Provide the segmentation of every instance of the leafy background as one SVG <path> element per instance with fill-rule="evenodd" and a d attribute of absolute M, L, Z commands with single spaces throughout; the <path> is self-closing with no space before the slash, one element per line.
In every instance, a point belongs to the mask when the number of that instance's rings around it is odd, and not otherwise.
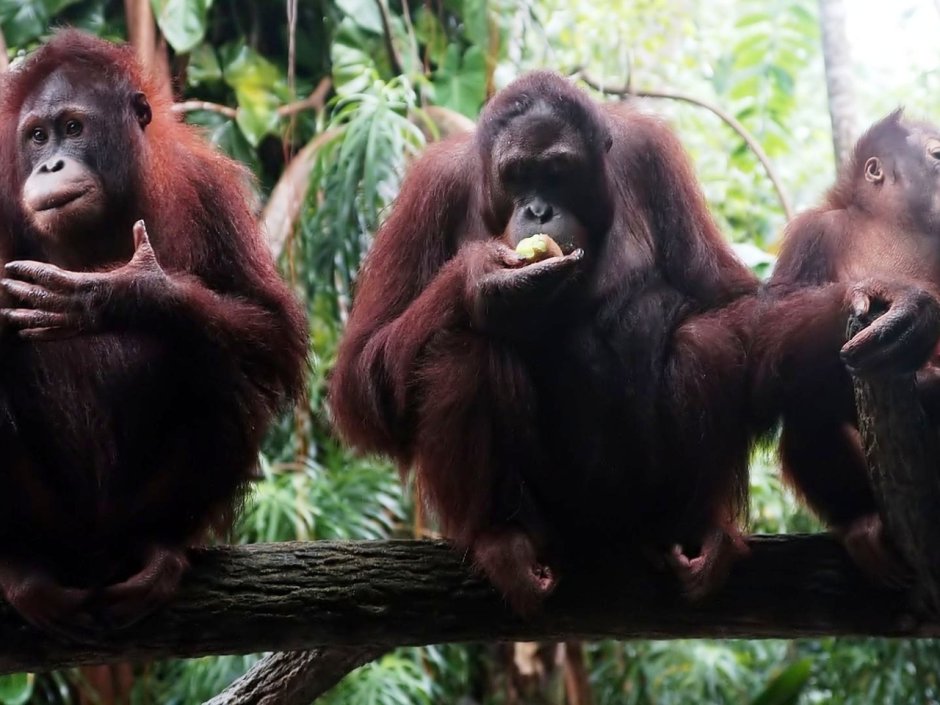
<path fill-rule="evenodd" d="M 834 174 L 817 3 L 811 0 L 436 0 L 408 3 L 401 0 L 151 0 L 0 0 L 0 24 L 11 59 L 34 46 L 55 26 L 69 23 L 114 40 L 134 36 L 139 18 L 156 18 L 158 42 L 137 45 L 145 60 L 174 77 L 173 89 L 187 120 L 202 125 L 217 147 L 248 164 L 257 176 L 257 204 L 287 275 L 310 308 L 313 364 L 309 402 L 273 430 L 263 450 L 262 471 L 234 537 L 241 542 L 331 538 L 370 539 L 432 532 L 389 465 L 378 458 L 354 458 L 338 444 L 329 429 L 323 395 L 359 263 L 408 163 L 426 144 L 475 117 L 486 97 L 526 69 L 547 66 L 570 74 L 582 70 L 601 86 L 680 92 L 712 102 L 732 115 L 756 138 L 779 174 L 784 189 L 797 210 L 816 201 Z M 659 641 L 556 645 L 475 645 L 400 649 L 360 669 L 322 699 L 329 704 L 569 703 L 562 676 L 575 649 L 583 658 L 597 704 L 796 703 L 938 703 L 940 649 L 935 641 L 823 639 L 791 641 Z M 644 100 L 642 106 L 670 117 L 694 159 L 712 210 L 741 254 L 762 274 L 767 273 L 785 217 L 780 201 L 753 151 L 713 113 L 682 101 Z M 930 2 L 858 2 L 851 5 L 859 36 L 876 31 L 876 52 L 864 45 L 855 68 L 861 126 L 900 103 L 922 116 L 937 108 L 940 82 L 934 38 L 940 28 L 940 11 Z M 103 674 L 135 703 L 181 705 L 202 702 L 236 678 L 258 657 L 244 656 L 113 666 Z M 105 703 L 114 700 L 100 685 L 102 669 L 78 669 L 42 675 L 18 675 L 0 679 L 0 703 Z M 772 455 L 763 450 L 753 458 L 752 527 L 762 532 L 818 530 L 781 486 Z M 291 185 L 309 194 L 300 204 L 278 197 Z"/>

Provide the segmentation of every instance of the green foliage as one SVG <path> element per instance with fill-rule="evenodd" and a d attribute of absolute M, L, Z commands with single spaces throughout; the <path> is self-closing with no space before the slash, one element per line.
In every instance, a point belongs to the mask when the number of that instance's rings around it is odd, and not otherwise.
<path fill-rule="evenodd" d="M 0 0 L 0 25 L 9 47 L 24 47 L 30 45 L 46 33 L 52 20 L 72 6 L 77 4 L 81 0 L 30 0 L 23 2 L 16 0 Z"/>
<path fill-rule="evenodd" d="M 246 46 L 229 47 L 229 60 L 225 62 L 223 73 L 225 82 L 234 90 L 238 105 L 237 123 L 245 137 L 252 146 L 256 147 L 267 134 L 275 134 L 279 123 L 279 118 L 276 111 L 286 93 L 286 86 L 277 67 L 259 54 Z"/>
<path fill-rule="evenodd" d="M 162 662 L 144 672 L 135 682 L 133 693 L 133 703 L 143 705 L 151 703 L 163 705 L 196 705 L 205 701 L 220 692 L 233 680 L 242 674 L 257 661 L 258 656 L 222 656 L 214 657 Z"/>
<path fill-rule="evenodd" d="M 300 465 L 273 467 L 263 463 L 263 481 L 255 483 L 248 505 L 240 520 L 237 533 L 241 540 L 249 543 L 298 539 L 387 539 L 404 513 L 399 483 L 386 463 L 355 459 L 336 445 L 333 440 L 326 447 L 317 449 L 323 454 L 323 464 L 311 459 Z"/>
<path fill-rule="evenodd" d="M 779 463 L 775 451 L 765 448 L 760 448 L 752 455 L 750 485 L 751 508 L 750 517 L 750 529 L 756 533 L 810 533 L 822 530 L 820 523 L 799 504 L 793 494 L 785 488 L 779 470 Z"/>
<path fill-rule="evenodd" d="M 34 676 L 25 674 L 16 674 L 12 675 L 0 676 L 0 704 L 5 705 L 24 705 L 28 703 L 33 694 L 34 686 Z"/>
<path fill-rule="evenodd" d="M 235 531 L 238 542 L 325 538 L 369 539 L 408 534 L 413 499 L 387 462 L 350 455 L 331 434 L 324 392 L 361 260 L 410 160 L 425 146 L 426 105 L 442 106 L 474 118 L 489 93 L 528 68 L 549 66 L 566 72 L 581 66 L 609 85 L 679 91 L 714 102 L 742 122 L 772 158 L 794 203 L 801 208 L 816 200 L 833 173 L 814 0 L 594 0 L 454 0 L 409 4 L 387 0 L 329 0 L 297 4 L 294 83 L 289 85 L 288 31 L 283 2 L 151 0 L 157 22 L 173 51 L 174 67 L 185 68 L 182 97 L 238 108 L 235 119 L 214 110 L 187 113 L 221 149 L 246 164 L 258 178 L 262 197 L 274 186 L 291 154 L 315 137 L 324 142 L 315 159 L 301 220 L 283 258 L 286 271 L 311 313 L 311 372 L 307 405 L 277 425 L 265 443 L 260 471 Z M 693 702 L 765 705 L 897 702 L 940 703 L 937 675 L 938 641 L 828 640 L 795 641 L 682 641 L 591 644 L 586 651 L 597 705 L 668 705 Z M 685 103 L 645 100 L 641 106 L 671 118 L 694 160 L 712 210 L 748 266 L 765 276 L 774 262 L 771 247 L 783 224 L 783 212 L 769 181 L 743 139 L 712 114 Z M 351 675 L 323 700 L 331 705 L 455 703 L 466 697 L 491 705 L 506 701 L 493 676 L 507 667 L 491 648 L 455 646 L 397 650 Z M 122 3 L 99 0 L 0 0 L 0 27 L 13 54 L 36 44 L 53 24 L 72 23 L 113 39 L 126 36 Z M 172 661 L 140 668 L 134 702 L 188 705 L 202 702 L 242 673 L 257 656 Z M 818 531 L 820 526 L 783 487 L 772 451 L 761 447 L 752 460 L 751 529 L 760 532 Z M 70 671 L 49 676 L 0 678 L 0 703 L 71 703 Z M 912 76 L 898 74 L 867 98 L 883 113 L 902 97 L 928 114 L 940 84 L 940 72 L 932 68 Z M 280 108 L 309 94 L 322 78 L 329 78 L 333 89 L 324 111 L 283 117 Z M 391 36 L 387 42 L 380 8 L 385 8 Z"/>
<path fill-rule="evenodd" d="M 407 652 L 396 651 L 360 668 L 352 678 L 344 679 L 324 700 L 329 705 L 357 705 L 361 703 L 381 703 L 385 705 L 430 705 L 434 702 L 431 698 L 433 683 L 415 660 L 407 657 Z"/>
<path fill-rule="evenodd" d="M 599 705 L 683 705 L 687 703 L 745 703 L 762 696 L 768 679 L 782 663 L 791 659 L 786 641 L 733 641 L 681 640 L 666 642 L 611 643 L 591 646 L 588 651 L 593 667 L 592 682 Z"/>
<path fill-rule="evenodd" d="M 338 9 L 357 25 L 363 29 L 379 36 L 383 33 L 383 28 L 380 9 L 378 3 L 373 0 L 337 0 L 336 4 Z"/>
<path fill-rule="evenodd" d="M 791 663 L 770 681 L 765 689 L 752 701 L 752 705 L 796 705 L 800 698 L 811 675 L 812 661 L 806 657 Z"/>
<path fill-rule="evenodd" d="M 737 5 L 741 13 L 734 22 L 731 31 L 736 40 L 726 52 L 716 58 L 711 75 L 711 82 L 719 103 L 731 112 L 758 139 L 767 155 L 776 160 L 791 152 L 793 117 L 799 106 L 798 82 L 814 58 L 818 58 L 819 29 L 815 14 L 817 3 L 806 0 L 748 0 Z M 777 217 L 768 218 L 754 207 L 754 193 L 759 184 L 754 178 L 765 179 L 755 156 L 739 138 L 729 157 L 729 169 L 722 201 L 722 214 L 732 228 L 745 232 L 748 239 L 764 245 L 773 240 L 780 223 Z M 764 200 L 769 206 L 772 193 L 764 186 Z M 824 165 L 832 172 L 831 160 Z"/>
<path fill-rule="evenodd" d="M 170 45 L 176 51 L 182 53 L 188 52 L 195 48 L 203 41 L 207 28 L 208 13 L 213 0 L 151 0 L 154 15 L 160 30 Z"/>
<path fill-rule="evenodd" d="M 306 264 L 303 268 L 304 282 L 311 301 L 322 301 L 320 296 L 327 295 L 334 306 L 330 319 L 339 320 L 339 303 L 349 300 L 349 291 L 363 254 L 378 223 L 380 211 L 390 202 L 396 192 L 407 158 L 414 155 L 424 144 L 424 137 L 408 116 L 417 109 L 417 93 L 403 76 L 385 83 L 377 79 L 360 91 L 352 92 L 348 83 L 336 86 L 339 94 L 332 104 L 332 117 L 326 128 L 335 132 L 336 137 L 320 151 L 313 177 L 319 185 L 308 200 L 308 214 L 303 223 L 303 235 L 297 242 L 298 256 Z"/>
<path fill-rule="evenodd" d="M 797 106 L 797 97 L 794 89 L 798 77 L 814 53 L 819 34 L 814 4 L 803 0 L 748 0 L 738 5 L 743 13 L 734 24 L 735 34 L 740 38 L 717 63 L 712 80 L 718 96 L 728 98 L 735 107 L 736 117 L 755 132 L 767 153 L 772 157 L 788 152 L 790 143 L 789 120 Z M 742 144 L 737 151 L 743 154 L 748 150 Z"/>
<path fill-rule="evenodd" d="M 437 104 L 457 111 L 469 117 L 476 117 L 485 97 L 486 83 L 486 67 L 484 53 L 478 46 L 471 46 L 461 55 L 459 47 L 450 44 L 446 51 L 442 63 L 433 76 L 434 96 Z"/>

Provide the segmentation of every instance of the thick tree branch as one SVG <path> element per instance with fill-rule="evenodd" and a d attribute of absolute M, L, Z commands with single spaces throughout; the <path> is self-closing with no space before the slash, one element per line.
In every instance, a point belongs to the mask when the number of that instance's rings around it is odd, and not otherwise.
<path fill-rule="evenodd" d="M 679 594 L 671 574 L 648 572 L 643 561 L 612 558 L 598 566 L 567 574 L 542 615 L 529 621 L 512 616 L 489 585 L 469 573 L 463 556 L 439 542 L 414 541 L 289 543 L 200 550 L 192 554 L 192 570 L 177 601 L 133 628 L 83 643 L 66 643 L 25 625 L 8 607 L 0 606 L 0 672 L 35 671 L 95 662 L 267 651 L 296 651 L 328 645 L 385 647 L 467 641 L 729 637 L 786 637 L 859 634 L 898 636 L 940 635 L 940 624 L 917 622 L 901 595 L 872 589 L 851 565 L 840 546 L 826 535 L 794 537 L 759 537 L 752 540 L 753 554 L 737 565 L 727 586 L 709 602 L 691 606 Z"/>
<path fill-rule="evenodd" d="M 300 652 L 275 653 L 261 660 L 245 674 L 220 694 L 208 701 L 203 705 L 308 705 L 339 682 L 342 678 L 356 668 L 377 658 L 387 651 L 389 647 L 377 647 L 367 646 L 333 647 Z"/>
<path fill-rule="evenodd" d="M 666 99 L 684 102 L 701 107 L 711 112 L 733 129 L 742 139 L 760 162 L 774 188 L 786 219 L 791 220 L 794 214 L 779 176 L 761 145 L 735 117 L 715 104 L 697 97 L 675 91 L 657 90 L 643 90 L 635 89 L 630 85 L 619 87 L 608 86 L 587 75 L 582 69 L 574 74 L 592 88 L 602 93 L 624 97 Z"/>
<path fill-rule="evenodd" d="M 914 571 L 916 582 L 914 606 L 935 615 L 940 615 L 940 523 L 936 520 L 940 513 L 940 477 L 937 472 L 938 455 L 936 430 L 930 426 L 918 401 L 913 374 L 854 378 L 854 382 L 860 429 L 864 443 L 873 488 L 888 532 L 892 540 Z M 854 319 L 849 325 L 849 336 L 853 335 L 865 326 Z"/>

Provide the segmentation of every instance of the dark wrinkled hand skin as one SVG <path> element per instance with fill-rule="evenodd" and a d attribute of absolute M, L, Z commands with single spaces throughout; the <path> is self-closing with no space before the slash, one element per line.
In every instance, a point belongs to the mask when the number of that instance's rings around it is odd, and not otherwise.
<path fill-rule="evenodd" d="M 526 333 L 547 318 L 553 303 L 557 303 L 584 274 L 584 251 L 579 249 L 565 256 L 548 258 L 530 264 L 511 248 L 501 243 L 474 243 L 465 247 L 467 274 L 467 297 L 470 304 L 471 319 L 475 327 L 492 332 L 509 335 Z"/>
<path fill-rule="evenodd" d="M 906 285 L 896 285 L 874 280 L 868 280 L 855 286 L 851 296 L 851 312 L 865 322 L 870 321 L 868 325 L 854 336 L 842 347 L 841 357 L 849 369 L 860 374 L 911 374 L 921 368 L 930 358 L 940 338 L 940 303 L 926 290 Z"/>
<path fill-rule="evenodd" d="M 115 307 L 126 301 L 128 293 L 134 291 L 155 290 L 166 285 L 167 276 L 157 260 L 142 220 L 134 225 L 135 254 L 127 264 L 108 272 L 79 272 L 67 271 L 49 263 L 23 260 L 6 263 L 0 286 L 12 302 L 11 307 L 0 310 L 0 320 L 5 328 L 16 331 L 19 337 L 34 340 L 54 340 L 101 332 L 109 327 L 118 311 Z"/>

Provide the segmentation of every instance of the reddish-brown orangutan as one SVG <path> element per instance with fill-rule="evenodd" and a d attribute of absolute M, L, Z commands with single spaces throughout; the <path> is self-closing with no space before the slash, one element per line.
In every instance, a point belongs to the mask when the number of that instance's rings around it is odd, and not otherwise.
<path fill-rule="evenodd" d="M 340 432 L 354 447 L 391 454 L 403 470 L 414 467 L 424 496 L 440 518 L 443 533 L 465 550 L 519 611 L 533 610 L 580 554 L 628 547 L 667 558 L 692 596 L 702 595 L 718 581 L 742 546 L 737 521 L 746 500 L 748 449 L 761 419 L 752 418 L 747 357 L 758 304 L 756 279 L 734 256 L 710 216 L 684 152 L 667 126 L 622 104 L 599 105 L 558 75 L 537 71 L 509 86 L 487 104 L 476 131 L 430 148 L 409 173 L 393 211 L 377 235 L 358 280 L 356 296 L 331 382 L 331 407 Z M 564 253 L 532 264 L 512 249 L 519 241 L 538 232 L 550 235 Z M 808 321 L 809 329 L 846 323 L 850 300 L 846 289 L 832 294 L 820 322 Z M 862 366 L 882 349 L 869 335 L 847 351 Z M 807 311 L 827 297 L 808 293 Z M 879 289 L 859 288 L 860 298 Z M 839 340 L 831 353 L 838 362 Z"/>
<path fill-rule="evenodd" d="M 940 128 L 903 119 L 899 110 L 872 126 L 859 141 L 852 157 L 820 206 L 799 216 L 789 226 L 768 289 L 777 310 L 788 312 L 786 317 L 772 314 L 765 319 L 765 341 L 773 341 L 762 386 L 776 388 L 775 403 L 782 412 L 784 422 L 780 450 L 785 476 L 813 510 L 841 536 L 850 554 L 866 572 L 881 582 L 895 582 L 903 575 L 885 539 L 869 481 L 858 431 L 851 382 L 846 368 L 822 352 L 827 340 L 840 339 L 846 334 L 840 323 L 817 340 L 799 331 L 797 309 L 780 304 L 790 297 L 873 277 L 928 291 L 937 297 L 940 290 Z M 870 359 L 869 365 L 913 372 L 927 359 L 939 322 L 933 297 L 922 291 L 881 317 L 888 325 L 907 315 L 920 323 L 905 336 L 883 336 L 880 355 Z M 940 402 L 940 387 L 930 369 L 924 371 L 925 402 Z"/>
<path fill-rule="evenodd" d="M 708 216 L 686 160 L 671 134 L 657 121 L 620 108 L 600 108 L 559 76 L 536 72 L 505 90 L 488 104 L 477 132 L 431 148 L 407 179 L 391 217 L 381 230 L 359 278 L 356 300 L 332 379 L 331 402 L 336 424 L 347 440 L 362 449 L 390 453 L 403 468 L 416 467 L 422 491 L 439 516 L 445 534 L 465 548 L 518 609 L 530 609 L 553 587 L 568 538 L 603 535 L 610 542 L 632 541 L 638 531 L 663 546 L 736 543 L 734 522 L 744 490 L 747 438 L 738 418 L 736 386 L 744 352 L 733 329 L 718 315 L 695 316 L 755 290 L 754 278 L 733 258 Z M 528 266 L 511 246 L 539 231 L 553 236 L 567 254 Z M 722 379 L 699 386 L 685 370 L 715 357 Z M 684 413 L 686 392 L 698 403 L 726 408 L 727 415 Z M 684 462 L 684 436 L 703 438 L 707 448 L 687 448 L 714 463 Z M 704 433 L 708 425 L 727 421 L 726 433 Z M 565 538 L 552 529 L 565 526 Z M 695 572 L 707 574 L 700 560 Z"/>
<path fill-rule="evenodd" d="M 5 263 L 0 314 L 0 429 L 4 470 L 0 480 L 0 588 L 8 601 L 32 623 L 63 632 L 131 623 L 171 595 L 187 565 L 184 550 L 212 529 L 226 529 L 256 462 L 260 441 L 274 414 L 303 389 L 307 333 L 303 312 L 278 275 L 247 203 L 243 170 L 211 149 L 191 128 L 180 123 L 134 60 L 132 51 L 74 31 L 63 31 L 4 76 L 0 92 L 0 236 Z"/>

